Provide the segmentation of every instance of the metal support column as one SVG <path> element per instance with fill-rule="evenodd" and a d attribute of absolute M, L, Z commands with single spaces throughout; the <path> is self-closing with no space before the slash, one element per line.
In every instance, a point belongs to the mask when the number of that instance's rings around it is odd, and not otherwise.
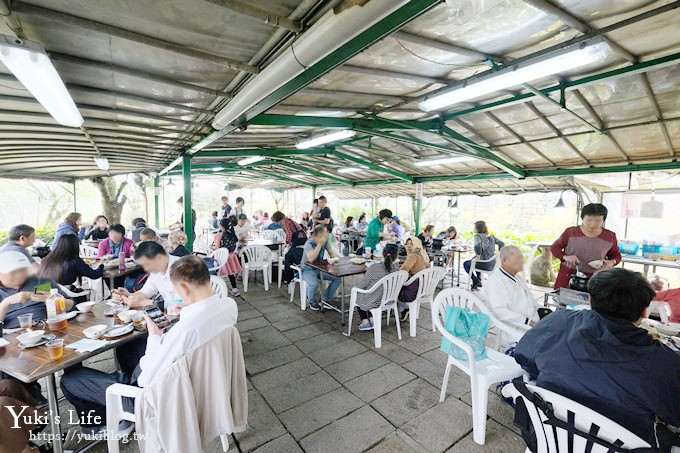
<path fill-rule="evenodd" d="M 312 187 L 312 199 L 313 201 L 316 197 L 316 193 L 317 187 L 314 183 L 311 187 Z"/>
<path fill-rule="evenodd" d="M 420 198 L 416 198 L 415 203 L 415 210 L 414 214 L 415 220 L 415 235 L 419 234 L 420 230 L 421 209 L 422 205 L 422 199 Z"/>
<path fill-rule="evenodd" d="M 154 224 L 157 230 L 160 228 L 159 215 L 159 196 L 160 192 L 159 183 L 159 176 L 155 176 L 153 183 L 154 205 Z"/>
<path fill-rule="evenodd" d="M 189 251 L 193 251 L 194 232 L 192 226 L 192 210 L 191 187 L 191 155 L 184 155 L 182 158 L 183 190 L 184 227 L 184 231 L 187 236 L 187 247 Z"/>
<path fill-rule="evenodd" d="M 73 212 L 77 212 L 77 200 L 76 183 L 76 179 L 74 178 L 72 182 L 72 186 L 73 206 Z"/>

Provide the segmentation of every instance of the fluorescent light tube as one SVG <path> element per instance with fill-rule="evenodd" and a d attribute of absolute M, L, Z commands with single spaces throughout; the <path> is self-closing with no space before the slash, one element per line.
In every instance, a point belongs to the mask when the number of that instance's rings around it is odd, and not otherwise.
<path fill-rule="evenodd" d="M 107 158 L 102 156 L 94 156 L 94 161 L 98 168 L 103 171 L 108 171 L 110 167 L 110 166 L 109 162 Z"/>
<path fill-rule="evenodd" d="M 295 179 L 305 178 L 303 177 L 305 177 L 309 175 L 301 174 L 291 174 L 287 176 Z"/>
<path fill-rule="evenodd" d="M 260 185 L 267 185 L 272 183 L 276 181 L 273 179 L 265 179 L 260 182 Z"/>
<path fill-rule="evenodd" d="M 336 171 L 339 173 L 347 173 L 358 172 L 364 170 L 364 168 L 354 167 L 342 167 L 344 168 L 340 168 Z"/>
<path fill-rule="evenodd" d="M 582 67 L 603 59 L 609 53 L 610 49 L 604 38 L 600 37 L 577 43 L 532 59 L 503 67 L 497 71 L 488 71 L 449 90 L 428 96 L 418 104 L 420 109 L 427 112 L 442 109 L 465 101 L 513 87 L 552 75 Z"/>
<path fill-rule="evenodd" d="M 423 167 L 439 165 L 446 164 L 459 163 L 466 162 L 474 160 L 474 158 L 465 156 L 460 156 L 456 157 L 452 157 L 424 160 L 418 160 L 413 164 L 418 167 Z"/>
<path fill-rule="evenodd" d="M 246 166 L 263 160 L 266 158 L 263 156 L 252 156 L 240 160 L 236 163 L 240 166 Z"/>
<path fill-rule="evenodd" d="M 63 82 L 45 51 L 40 44 L 0 34 L 0 60 L 50 114 L 60 124 L 70 127 L 80 127 L 83 123 L 83 119 L 74 102 L 67 90 Z"/>
<path fill-rule="evenodd" d="M 355 130 L 347 129 L 329 133 L 322 135 L 314 136 L 308 139 L 302 141 L 296 144 L 296 149 L 307 149 L 352 137 L 356 134 Z"/>

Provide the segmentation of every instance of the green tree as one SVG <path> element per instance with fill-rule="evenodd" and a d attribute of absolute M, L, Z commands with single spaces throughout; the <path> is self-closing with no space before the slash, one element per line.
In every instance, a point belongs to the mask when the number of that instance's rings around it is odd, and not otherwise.
<path fill-rule="evenodd" d="M 100 192 L 101 196 L 104 213 L 111 223 L 120 223 L 123 208 L 127 201 L 127 197 L 123 192 L 128 183 L 127 178 L 118 184 L 113 177 L 107 176 L 99 176 L 90 179 Z"/>

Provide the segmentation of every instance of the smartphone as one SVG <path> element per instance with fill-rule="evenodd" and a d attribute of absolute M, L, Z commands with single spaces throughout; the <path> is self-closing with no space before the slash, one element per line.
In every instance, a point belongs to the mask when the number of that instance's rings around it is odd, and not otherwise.
<path fill-rule="evenodd" d="M 151 305 L 144 308 L 145 313 L 158 327 L 162 329 L 168 326 L 169 322 L 168 318 L 164 315 L 162 311 L 155 305 Z"/>
<path fill-rule="evenodd" d="M 35 293 L 41 292 L 45 292 L 49 293 L 52 288 L 51 284 L 50 282 L 46 282 L 36 286 L 34 292 Z"/>

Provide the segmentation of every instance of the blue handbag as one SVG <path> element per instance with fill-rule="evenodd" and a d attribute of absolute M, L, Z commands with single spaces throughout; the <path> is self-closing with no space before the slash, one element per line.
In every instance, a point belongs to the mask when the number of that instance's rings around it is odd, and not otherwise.
<path fill-rule="evenodd" d="M 473 312 L 466 308 L 447 306 L 445 313 L 445 320 L 444 327 L 449 333 L 463 341 L 471 347 L 474 355 L 474 360 L 481 360 L 487 357 L 485 349 L 485 341 L 488 334 L 489 322 L 489 316 L 483 313 Z M 448 339 L 442 338 L 441 350 L 459 360 L 468 360 L 467 353 L 459 347 L 453 344 Z"/>

